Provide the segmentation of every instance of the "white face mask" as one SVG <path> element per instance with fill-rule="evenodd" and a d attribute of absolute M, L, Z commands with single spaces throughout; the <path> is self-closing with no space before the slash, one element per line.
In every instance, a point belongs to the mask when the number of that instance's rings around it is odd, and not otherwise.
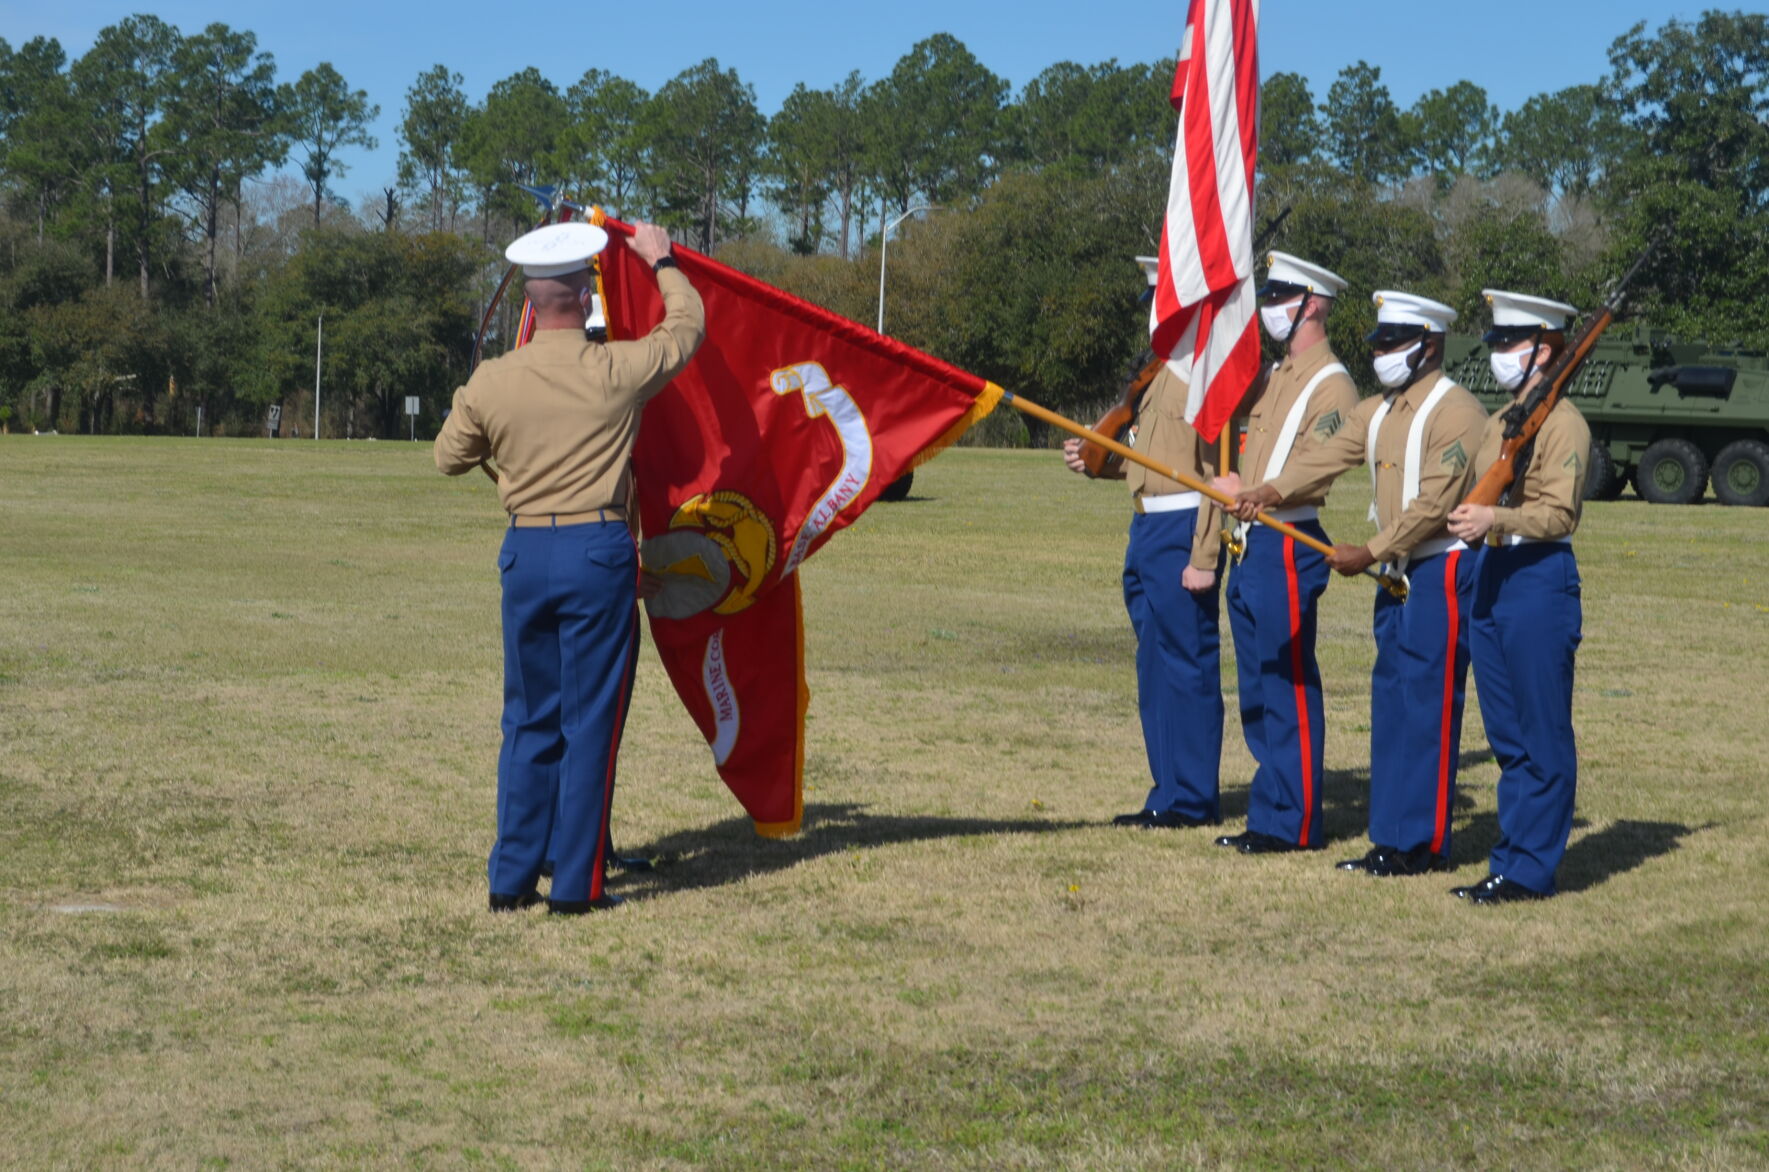
<path fill-rule="evenodd" d="M 1534 347 L 1528 347 L 1515 353 L 1495 351 L 1490 356 L 1490 363 L 1493 374 L 1500 387 L 1508 391 L 1516 390 L 1523 383 L 1527 369 L 1534 351 Z"/>
<path fill-rule="evenodd" d="M 1259 312 L 1263 327 L 1268 335 L 1275 341 L 1281 344 L 1286 343 L 1292 333 L 1292 312 L 1301 304 L 1299 299 L 1282 305 L 1262 307 Z"/>
<path fill-rule="evenodd" d="M 1373 360 L 1374 371 L 1379 382 L 1386 388 L 1393 389 L 1406 385 L 1416 372 L 1410 360 L 1422 351 L 1423 342 L 1416 342 L 1408 350 L 1375 356 Z"/>

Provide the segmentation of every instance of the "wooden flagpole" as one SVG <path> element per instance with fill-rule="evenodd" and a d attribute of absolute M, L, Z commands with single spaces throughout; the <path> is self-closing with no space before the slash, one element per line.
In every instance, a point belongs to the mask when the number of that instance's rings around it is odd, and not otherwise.
<path fill-rule="evenodd" d="M 1097 445 L 1110 452 L 1178 483 L 1228 508 L 1234 507 L 1234 499 L 1209 485 L 1149 458 L 1127 446 L 1009 391 L 1003 390 L 1002 400 L 1022 412 Z M 1261 511 L 1255 519 L 1260 523 L 1326 556 L 1333 554 L 1332 546 Z M 1371 567 L 1362 572 L 1397 597 L 1405 599 L 1406 585 L 1403 579 L 1382 574 Z M 1224 437 L 1229 434 L 1225 425 Z"/>

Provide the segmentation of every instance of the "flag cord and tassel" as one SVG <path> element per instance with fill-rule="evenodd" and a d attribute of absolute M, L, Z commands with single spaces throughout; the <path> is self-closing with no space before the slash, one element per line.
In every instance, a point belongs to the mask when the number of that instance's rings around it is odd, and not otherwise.
<path fill-rule="evenodd" d="M 1178 483 L 1226 507 L 1234 507 L 1233 498 L 1196 479 L 1153 460 L 1132 449 L 1059 414 L 1007 391 L 1002 391 L 1001 401 L 1028 415 L 1096 444 L 1110 452 Z M 1326 556 L 1333 554 L 1332 546 L 1261 511 L 1256 518 L 1258 522 Z M 1373 579 L 1391 594 L 1404 600 L 1406 587 L 1403 579 L 1383 574 L 1372 568 L 1366 568 L 1362 574 Z"/>

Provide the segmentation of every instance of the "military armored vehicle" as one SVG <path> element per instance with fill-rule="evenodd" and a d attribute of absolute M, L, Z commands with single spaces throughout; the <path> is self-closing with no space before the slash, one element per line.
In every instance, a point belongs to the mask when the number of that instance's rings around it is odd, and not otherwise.
<path fill-rule="evenodd" d="M 1769 355 L 1676 342 L 1639 324 L 1616 324 L 1604 333 L 1568 392 L 1590 425 L 1594 440 L 1586 486 L 1586 499 L 1613 500 L 1631 483 L 1641 498 L 1653 503 L 1686 504 L 1701 500 L 1711 479 L 1715 498 L 1725 505 L 1769 505 Z M 1477 395 L 1490 410 L 1509 404 L 1510 394 L 1498 388 L 1490 369 L 1487 349 L 1475 335 L 1450 335 L 1446 350 L 1446 372 Z"/>

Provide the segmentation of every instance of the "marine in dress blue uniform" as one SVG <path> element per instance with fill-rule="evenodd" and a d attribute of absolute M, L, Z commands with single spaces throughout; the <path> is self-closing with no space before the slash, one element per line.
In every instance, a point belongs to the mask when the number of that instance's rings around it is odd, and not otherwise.
<path fill-rule="evenodd" d="M 1468 662 L 1468 614 L 1477 555 L 1447 531 L 1447 517 L 1472 482 L 1472 459 L 1487 418 L 1477 399 L 1442 373 L 1443 340 L 1456 311 L 1430 299 L 1386 289 L 1375 294 L 1379 323 L 1371 335 L 1376 376 L 1389 393 L 1363 400 L 1345 426 L 1329 441 L 1296 455 L 1279 478 L 1238 495 L 1238 511 L 1245 513 L 1315 493 L 1356 464 L 1370 462 L 1375 485 L 1371 514 L 1379 533 L 1363 546 L 1336 545 L 1328 564 L 1341 574 L 1354 575 L 1379 562 L 1408 576 L 1411 588 L 1404 603 L 1383 590 L 1376 595 L 1372 625 L 1378 652 L 1372 674 L 1369 851 L 1338 866 L 1378 877 L 1420 875 L 1447 867 Z"/>
<path fill-rule="evenodd" d="M 1321 675 L 1316 654 L 1318 602 L 1330 576 L 1325 556 L 1266 526 L 1242 522 L 1235 531 L 1240 555 L 1230 570 L 1225 593 L 1236 657 L 1240 716 L 1244 739 L 1257 765 L 1250 787 L 1246 830 L 1217 838 L 1216 843 L 1248 855 L 1318 849 L 1324 844 L 1321 780 L 1325 731 Z M 1281 474 L 1293 453 L 1332 440 L 1357 408 L 1356 387 L 1326 341 L 1325 322 L 1346 282 L 1331 271 L 1289 254 L 1274 251 L 1268 258 L 1268 277 L 1260 289 L 1262 327 L 1287 353 L 1256 382 L 1248 405 L 1240 475 L 1226 474 L 1214 486 L 1231 495 Z M 1274 517 L 1325 542 L 1318 515 L 1324 495 L 1294 501 Z"/>
<path fill-rule="evenodd" d="M 664 320 L 643 339 L 600 344 L 586 337 L 582 299 L 590 283 L 588 262 L 607 242 L 602 229 L 577 222 L 540 229 L 511 244 L 506 256 L 524 269 L 539 328 L 529 345 L 481 365 L 459 391 L 434 448 L 438 468 L 457 476 L 492 458 L 499 468 L 499 495 L 510 520 L 499 556 L 505 683 L 497 799 L 497 836 L 487 864 L 491 908 L 508 911 L 538 902 L 537 882 L 550 852 L 553 868 L 548 910 L 574 915 L 620 902 L 603 889 L 615 768 L 638 642 L 638 554 L 627 519 L 627 475 L 641 407 L 687 365 L 705 333 L 701 298 L 670 259 L 668 237 L 654 226 L 638 225 L 631 247 L 654 265 L 665 308 Z"/>
<path fill-rule="evenodd" d="M 1581 583 L 1571 539 L 1579 524 L 1591 437 L 1589 427 L 1569 399 L 1560 399 L 1532 441 L 1527 466 L 1498 506 L 1463 505 L 1451 514 L 1451 527 L 1462 540 L 1484 544 L 1472 611 L 1472 658 L 1486 734 L 1502 773 L 1498 785 L 1499 840 L 1489 859 L 1489 876 L 1478 884 L 1451 889 L 1457 896 L 1482 905 L 1552 896 L 1571 830 L 1577 781 L 1577 755 L 1572 717 L 1575 658 L 1582 635 Z M 1488 289 L 1494 328 L 1486 334 L 1498 383 L 1525 397 L 1564 348 L 1566 327 L 1577 311 L 1571 305 L 1526 295 Z M 1477 478 L 1499 457 L 1506 426 L 1501 412 L 1490 420 L 1474 465 Z"/>
<path fill-rule="evenodd" d="M 1141 810 L 1113 818 L 1116 824 L 1161 830 L 1220 823 L 1220 763 L 1224 710 L 1221 690 L 1219 573 L 1223 560 L 1219 509 L 1195 491 L 1133 463 L 1121 472 L 1131 491 L 1133 509 L 1122 577 L 1124 603 L 1137 638 L 1136 666 L 1139 710 L 1152 782 Z M 1135 448 L 1152 459 L 1195 480 L 1208 481 L 1214 473 L 1214 455 L 1186 419 L 1188 386 L 1164 367 L 1141 397 L 1135 421 Z M 1082 471 L 1078 439 L 1065 444 L 1065 457 L 1072 470 Z M 1154 258 L 1139 258 L 1151 287 L 1156 278 Z"/>

